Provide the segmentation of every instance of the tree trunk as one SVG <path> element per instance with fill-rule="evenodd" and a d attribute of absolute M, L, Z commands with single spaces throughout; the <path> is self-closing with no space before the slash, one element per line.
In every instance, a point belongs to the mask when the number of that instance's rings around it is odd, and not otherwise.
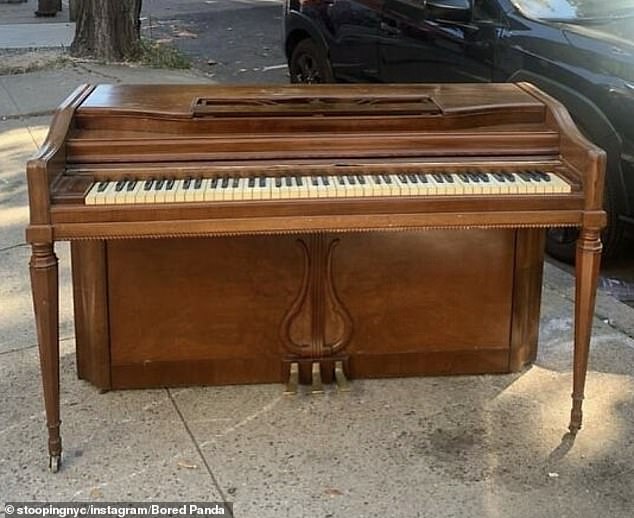
<path fill-rule="evenodd" d="M 138 50 L 140 34 L 140 24 L 139 20 L 142 0 L 83 0 L 77 4 L 77 14 L 75 38 L 71 46 L 71 52 L 74 56 L 95 58 L 106 61 L 122 61 L 134 57 Z"/>

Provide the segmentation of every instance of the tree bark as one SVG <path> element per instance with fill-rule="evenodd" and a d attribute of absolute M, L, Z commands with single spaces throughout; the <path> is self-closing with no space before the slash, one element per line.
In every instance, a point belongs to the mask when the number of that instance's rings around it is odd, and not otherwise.
<path fill-rule="evenodd" d="M 140 35 L 140 15 L 142 0 L 83 0 L 77 4 L 77 14 L 75 38 L 71 46 L 71 54 L 80 57 L 89 57 L 106 61 L 122 61 L 134 57 L 138 50 Z"/>

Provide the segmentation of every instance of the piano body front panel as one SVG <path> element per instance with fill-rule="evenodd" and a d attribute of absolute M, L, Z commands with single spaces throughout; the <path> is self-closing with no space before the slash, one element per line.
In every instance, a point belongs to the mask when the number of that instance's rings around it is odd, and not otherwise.
<path fill-rule="evenodd" d="M 322 310 L 324 342 L 321 350 L 314 343 L 314 299 L 309 293 L 298 304 L 306 271 L 306 247 L 316 246 L 312 235 L 93 241 L 77 241 L 72 244 L 79 376 L 103 388 L 132 388 L 174 385 L 282 382 L 288 379 L 288 360 L 302 356 L 330 358 L 326 347 L 343 333 L 350 332 L 349 342 L 333 356 L 345 358 L 348 374 L 353 378 L 504 372 L 515 371 L 534 358 L 538 325 L 542 248 L 527 246 L 542 230 L 438 230 L 415 232 L 324 234 L 319 238 L 325 254 L 331 253 L 332 276 L 322 275 L 316 279 L 324 294 L 332 287 L 342 308 L 324 301 Z M 284 338 L 283 322 L 295 303 L 298 307 Z M 530 302 L 515 300 L 529 289 L 534 299 Z M 309 346 L 298 351 L 286 346 L 288 341 Z M 340 312 L 347 312 L 350 321 L 343 321 Z"/>

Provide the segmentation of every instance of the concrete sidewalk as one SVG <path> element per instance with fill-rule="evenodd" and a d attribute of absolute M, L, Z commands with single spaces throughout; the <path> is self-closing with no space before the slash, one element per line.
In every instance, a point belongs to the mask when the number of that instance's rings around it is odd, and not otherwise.
<path fill-rule="evenodd" d="M 75 24 L 69 22 L 68 11 L 68 2 L 63 2 L 63 10 L 53 17 L 37 17 L 34 13 L 38 7 L 38 0 L 31 0 L 21 3 L 0 3 L 0 49 L 56 48 L 60 49 L 69 47 L 74 37 Z"/>
<path fill-rule="evenodd" d="M 0 25 L 0 48 L 9 49 L 52 48 L 68 48 L 73 41 L 75 30 L 75 23 L 49 23 L 47 24 L 6 24 Z"/>
<path fill-rule="evenodd" d="M 206 500 L 233 500 L 237 517 L 365 517 L 381 515 L 400 517 L 631 517 L 634 506 L 634 353 L 634 310 L 600 293 L 585 404 L 585 426 L 574 443 L 564 436 L 570 406 L 571 366 L 572 276 L 547 264 L 545 274 L 539 356 L 536 365 L 521 374 L 509 375 L 355 381 L 351 394 L 328 392 L 322 397 L 285 398 L 279 385 L 192 388 L 98 393 L 92 386 L 76 379 L 68 247 L 59 244 L 61 291 L 63 470 L 55 476 L 47 472 L 46 436 L 27 267 L 29 255 L 23 233 L 29 217 L 23 164 L 45 138 L 51 111 L 76 85 L 86 82 L 204 82 L 197 74 L 111 66 L 77 65 L 58 70 L 0 77 L 0 394 L 0 509 L 7 500 Z"/>

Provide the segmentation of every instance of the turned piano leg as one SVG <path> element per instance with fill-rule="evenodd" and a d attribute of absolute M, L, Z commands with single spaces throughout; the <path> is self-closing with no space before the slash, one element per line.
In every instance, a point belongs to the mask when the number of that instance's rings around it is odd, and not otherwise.
<path fill-rule="evenodd" d="M 582 421 L 582 407 L 588 362 L 592 323 L 602 247 L 599 229 L 587 229 L 583 228 L 577 243 L 576 264 L 575 324 L 572 407 L 569 429 L 574 436 L 581 427 Z"/>
<path fill-rule="evenodd" d="M 52 243 L 33 243 L 30 265 L 31 282 L 37 333 L 48 432 L 49 464 L 50 471 L 57 472 L 61 464 L 60 410 L 59 387 L 59 360 L 58 271 L 57 260 Z"/>

